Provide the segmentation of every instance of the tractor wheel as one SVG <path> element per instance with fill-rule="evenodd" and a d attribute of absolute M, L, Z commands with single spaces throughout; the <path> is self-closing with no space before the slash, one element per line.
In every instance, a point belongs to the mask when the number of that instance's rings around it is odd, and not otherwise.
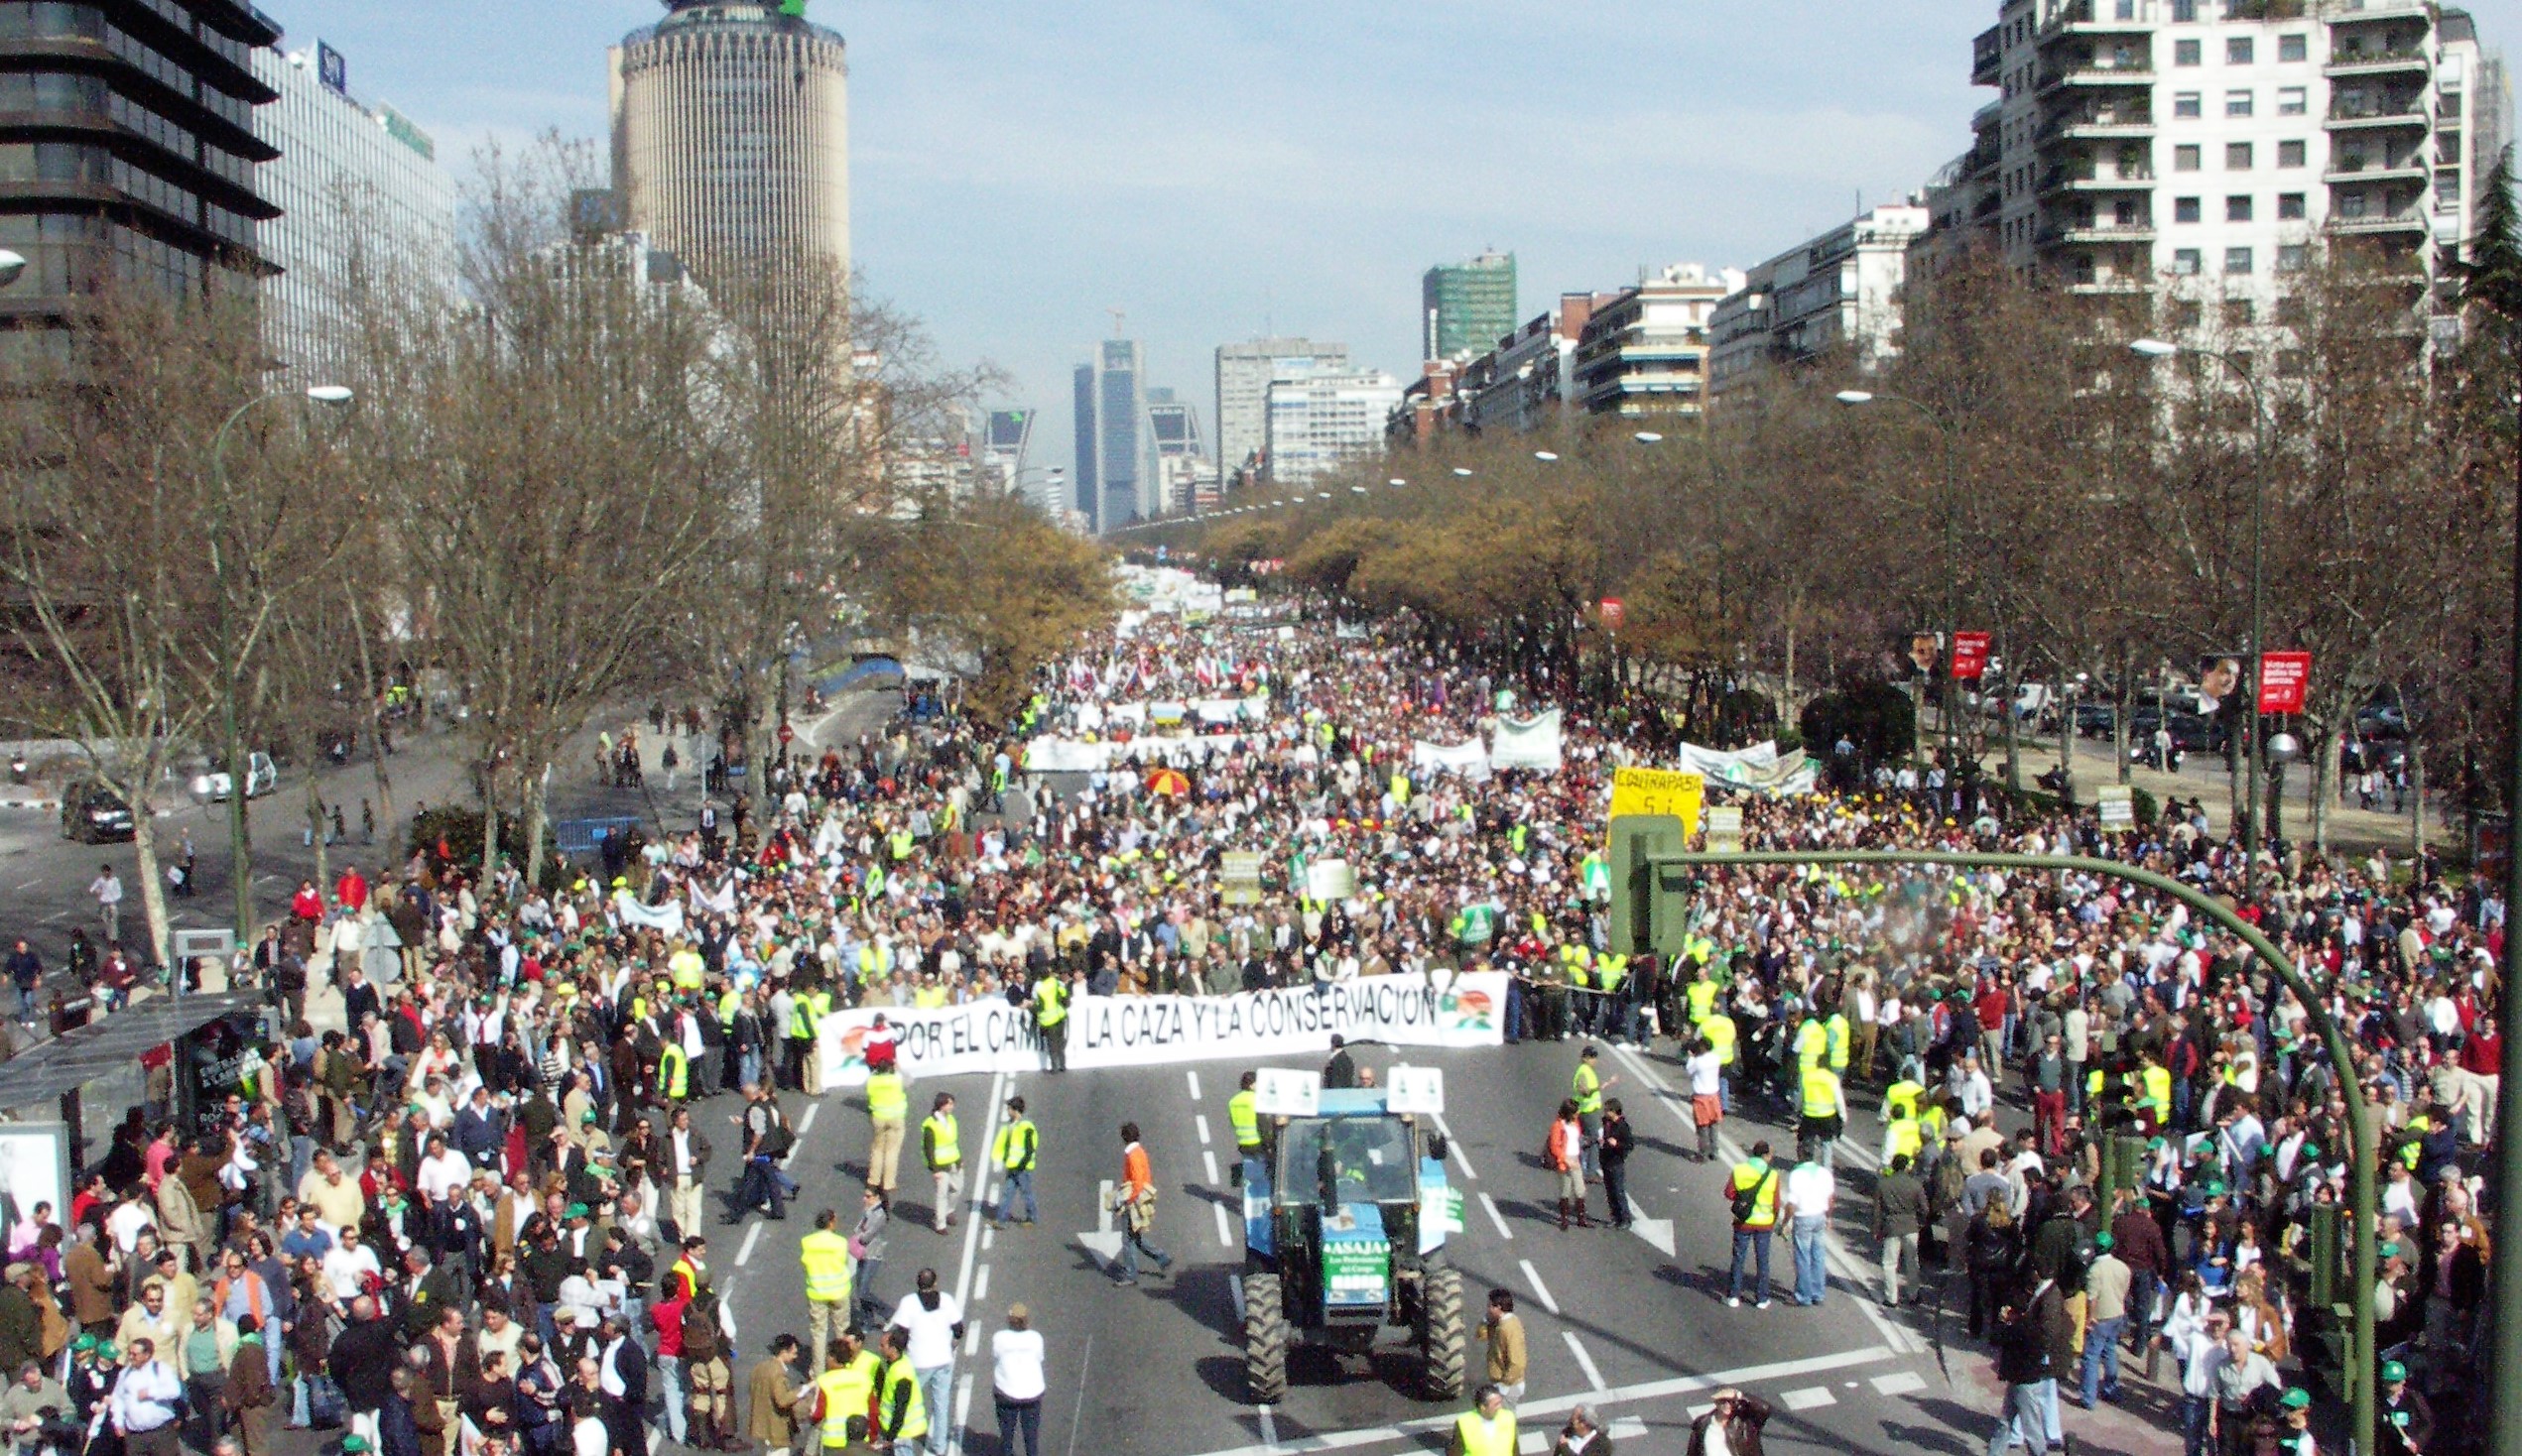
<path fill-rule="evenodd" d="M 1421 1350 L 1425 1358 L 1428 1395 L 1431 1399 L 1449 1401 L 1460 1399 L 1465 1384 L 1465 1333 L 1460 1272 L 1448 1266 L 1431 1266 L 1423 1275 L 1424 1322 L 1421 1329 Z"/>
<path fill-rule="evenodd" d="M 1291 1332 L 1283 1305 L 1280 1275 L 1254 1272 L 1244 1276 L 1244 1338 L 1249 1397 L 1256 1403 L 1276 1402 L 1285 1396 Z M 1456 1323 L 1458 1336 L 1458 1298 Z"/>

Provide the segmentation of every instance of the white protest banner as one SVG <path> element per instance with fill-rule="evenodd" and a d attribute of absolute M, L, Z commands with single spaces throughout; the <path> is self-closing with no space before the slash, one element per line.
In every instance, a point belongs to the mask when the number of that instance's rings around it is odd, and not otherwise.
<path fill-rule="evenodd" d="M 1418 976 L 1393 975 L 1217 997 L 1079 997 L 1067 1018 L 1069 1064 L 1072 1069 L 1155 1065 L 1327 1051 L 1330 1035 L 1400 1046 L 1473 1047 L 1501 1044 L 1507 976 L 1485 971 L 1457 976 L 1442 990 Z M 866 1075 L 863 1047 L 867 1028 L 880 1013 L 896 1031 L 898 1067 L 908 1077 L 1038 1071 L 1043 1065 L 1040 1042 L 1029 1013 L 994 998 L 943 1009 L 861 1008 L 835 1013 L 820 1022 L 819 1049 L 825 1086 L 862 1086 Z"/>
<path fill-rule="evenodd" d="M 2123 829 L 2136 827 L 2136 819 L 2132 789 L 2129 786 L 2107 785 L 2097 789 L 2095 795 L 2095 805 L 2099 824 L 2104 828 Z"/>
<path fill-rule="evenodd" d="M 1460 745 L 1443 746 L 1414 739 L 1412 753 L 1412 767 L 1434 773 L 1457 773 L 1476 782 L 1490 777 L 1490 766 L 1486 748 L 1476 739 Z"/>
<path fill-rule="evenodd" d="M 624 926 L 662 930 L 669 937 L 682 935 L 685 922 L 684 908 L 681 902 L 671 902 L 659 907 L 648 907 L 640 903 L 627 889 L 615 891 L 614 906 L 616 916 Z"/>
<path fill-rule="evenodd" d="M 1562 767 L 1562 731 L 1560 710 L 1554 708 L 1528 719 L 1500 718 L 1492 737 L 1489 762 L 1495 769 L 1524 769 L 1555 773 Z"/>
<path fill-rule="evenodd" d="M 1673 756 L 1679 769 L 1702 775 L 1709 785 L 1772 794 L 1795 795 L 1814 792 L 1816 778 L 1808 760 L 1802 756 L 1782 757 L 1773 742 L 1764 742 L 1742 750 L 1720 751 L 1685 743 L 1677 746 Z"/>
<path fill-rule="evenodd" d="M 1030 773 L 1094 772 L 1103 769 L 1109 761 L 1111 744 L 1053 738 L 1037 738 L 1027 746 L 1023 768 Z"/>
<path fill-rule="evenodd" d="M 1356 892 L 1356 881 L 1353 868 L 1346 859 L 1324 859 L 1307 864 L 1307 898 L 1319 902 L 1341 901 L 1351 898 Z"/>
<path fill-rule="evenodd" d="M 1715 852 L 1740 852 L 1743 846 L 1743 811 L 1740 805 L 1709 805 L 1704 811 L 1706 849 Z"/>

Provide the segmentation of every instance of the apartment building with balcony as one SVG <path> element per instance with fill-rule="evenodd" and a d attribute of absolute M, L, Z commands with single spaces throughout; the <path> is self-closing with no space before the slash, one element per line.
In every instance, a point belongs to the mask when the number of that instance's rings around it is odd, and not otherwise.
<path fill-rule="evenodd" d="M 2001 0 L 1997 24 L 1973 40 L 1972 79 L 2000 93 L 1973 118 L 1973 145 L 1931 183 L 1932 250 L 1990 245 L 2017 267 L 2043 269 L 2079 293 L 2146 292 L 2171 279 L 2215 296 L 2271 297 L 2320 241 L 2353 241 L 2405 262 L 2410 275 L 2436 280 L 2474 226 L 2479 184 L 2509 133 L 2510 97 L 2501 57 L 2481 46 L 2469 14 L 2422 0 Z"/>
<path fill-rule="evenodd" d="M 1707 392 L 1710 399 L 1756 385 L 1781 367 L 1816 358 L 1846 343 L 1853 349 L 1859 369 L 1868 368 L 1897 348 L 1901 297 L 1911 246 L 1930 229 L 1930 210 L 1915 200 L 1877 206 L 1847 223 L 1792 248 L 1747 271 L 1745 287 L 1722 300 L 1711 312 Z"/>
<path fill-rule="evenodd" d="M 1571 401 L 1588 414 L 1635 418 L 1659 416 L 1698 418 L 1705 408 L 1710 319 L 1717 303 L 1744 288 L 1745 276 L 1741 270 L 1711 270 L 1698 264 L 1677 264 L 1594 304 L 1579 334 L 1574 355 Z"/>

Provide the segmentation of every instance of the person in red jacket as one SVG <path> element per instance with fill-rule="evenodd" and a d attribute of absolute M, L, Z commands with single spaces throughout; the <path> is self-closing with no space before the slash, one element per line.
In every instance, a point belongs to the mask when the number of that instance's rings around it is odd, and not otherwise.
<path fill-rule="evenodd" d="M 2460 1100 L 2457 1110 L 2463 1115 L 2468 1142 L 2483 1148 L 2493 1141 L 2495 1116 L 2500 1089 L 2501 1047 L 2500 1030 L 2494 1016 L 2481 1014 L 2469 1029 L 2456 1056 L 2459 1072 Z"/>
<path fill-rule="evenodd" d="M 368 898 L 369 884 L 353 865 L 345 869 L 335 884 L 334 899 L 346 912 L 356 913 L 364 910 Z"/>
<path fill-rule="evenodd" d="M 311 881 L 302 881 L 301 885 L 293 898 L 292 912 L 295 917 L 311 924 L 320 921 L 324 912 L 323 900 Z"/>

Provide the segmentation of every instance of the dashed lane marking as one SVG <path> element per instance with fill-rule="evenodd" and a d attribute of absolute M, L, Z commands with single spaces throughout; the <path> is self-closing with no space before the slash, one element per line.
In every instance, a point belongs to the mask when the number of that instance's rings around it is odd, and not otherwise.
<path fill-rule="evenodd" d="M 1889 1347 L 1875 1345 L 1839 1354 L 1676 1377 L 1523 1402 L 1516 1410 L 1520 1421 L 1536 1423 L 1580 1404 L 1611 1405 L 1684 1396 L 1731 1386 L 1763 1386 L 1798 1378 L 1828 1375 L 1899 1358 Z M 1198 1456 L 1272 1456 L 1281 1452 L 1319 1452 L 1388 1444 L 1424 1435 L 1450 1432 L 1458 1413 L 1451 1412 L 1398 1424 L 1305 1436 L 1282 1445 L 1277 1441 L 1274 1425 L 1263 1419 L 1264 1444 L 1219 1449 Z M 1702 1413 L 1709 1407 L 1700 1403 L 1693 1413 Z M 1267 1406 L 1254 1408 L 1266 1417 Z"/>
<path fill-rule="evenodd" d="M 1903 1371 L 1872 1378 L 1870 1384 L 1878 1395 L 1887 1397 L 1914 1394 L 1928 1389 L 1928 1383 L 1924 1377 L 1914 1372 Z"/>
<path fill-rule="evenodd" d="M 734 1260 L 736 1267 L 741 1268 L 747 1265 L 764 1226 L 763 1222 L 757 1221 L 750 1226 Z"/>
<path fill-rule="evenodd" d="M 1204 1147 L 1212 1141 L 1209 1126 L 1206 1121 L 1204 1115 L 1196 1115 L 1196 1127 L 1198 1140 Z"/>
<path fill-rule="evenodd" d="M 1478 1175 L 1463 1152 L 1461 1144 L 1441 1114 L 1437 1114 L 1434 1119 L 1440 1131 L 1446 1137 L 1450 1154 L 1459 1167 L 1466 1181 L 1478 1181 Z"/>
<path fill-rule="evenodd" d="M 1206 1181 L 1212 1184 L 1216 1183 L 1219 1177 L 1217 1164 L 1214 1153 L 1204 1148 L 1201 1153 Z"/>
<path fill-rule="evenodd" d="M 957 1381 L 954 1410 L 954 1423 L 955 1437 L 949 1447 L 949 1456 L 960 1456 L 963 1435 L 968 1429 L 968 1420 L 973 1395 L 973 1376 L 966 1374 Z"/>
<path fill-rule="evenodd" d="M 1489 1194 L 1482 1192 L 1479 1196 L 1479 1202 L 1496 1228 L 1502 1240 L 1511 1241 L 1514 1237 L 1513 1231 L 1504 1219 L 1494 1200 Z"/>
<path fill-rule="evenodd" d="M 977 1268 L 971 1299 L 976 1306 L 986 1300 L 991 1276 L 992 1265 L 984 1263 Z"/>
<path fill-rule="evenodd" d="M 1231 1248 L 1233 1244 L 1233 1232 L 1225 1207 L 1222 1203 L 1210 1203 L 1214 1215 L 1218 1239 L 1221 1247 Z"/>
<path fill-rule="evenodd" d="M 1785 1392 L 1781 1397 L 1781 1402 L 1789 1411 L 1800 1411 L 1826 1407 L 1836 1403 L 1836 1396 L 1826 1387 L 1812 1387 Z"/>
<path fill-rule="evenodd" d="M 1591 1389 L 1598 1393 L 1608 1391 L 1608 1387 L 1591 1357 L 1574 1331 L 1563 1331 L 1563 1338 L 1578 1367 L 1583 1373 Z"/>
<path fill-rule="evenodd" d="M 1190 1096 L 1194 1102 L 1201 1101 L 1201 1091 L 1199 1081 L 1196 1070 L 1187 1069 L 1186 1073 Z"/>
<path fill-rule="evenodd" d="M 1555 1297 L 1530 1260 L 1519 1260 L 1519 1266 L 1534 1293 L 1548 1312 L 1557 1316 L 1562 1310 Z"/>

